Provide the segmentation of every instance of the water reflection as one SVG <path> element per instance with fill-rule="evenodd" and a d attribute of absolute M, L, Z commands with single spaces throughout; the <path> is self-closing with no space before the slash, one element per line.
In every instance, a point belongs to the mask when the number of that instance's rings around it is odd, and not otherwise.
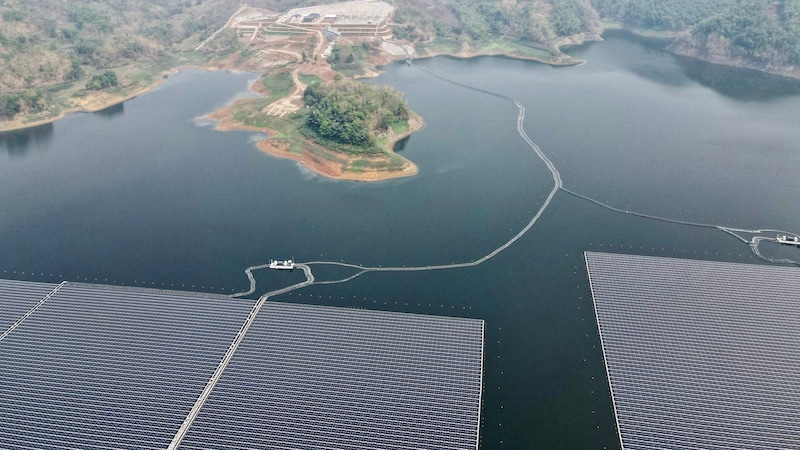
<path fill-rule="evenodd" d="M 613 42 L 617 46 L 624 46 L 625 52 L 614 51 L 610 45 L 602 45 L 593 52 L 596 60 L 598 54 L 602 55 L 601 60 L 613 61 L 617 67 L 621 66 L 638 77 L 668 86 L 681 87 L 692 82 L 681 69 L 673 64 L 677 57 L 665 49 L 672 41 L 663 38 L 639 36 L 625 30 L 607 30 L 603 35 L 604 40 Z M 569 53 L 581 59 L 587 58 L 590 50 L 594 43 L 588 43 L 572 47 Z"/>
<path fill-rule="evenodd" d="M 677 70 L 664 70 L 663 64 L 633 64 L 627 67 L 631 72 L 642 78 L 664 85 L 676 87 L 680 87 L 689 83 L 690 79 L 685 72 Z"/>
<path fill-rule="evenodd" d="M 663 85 L 674 86 L 682 86 L 690 82 L 696 82 L 724 96 L 738 100 L 751 101 L 769 101 L 784 97 L 800 95 L 800 81 L 753 70 L 720 65 L 689 57 L 676 55 L 666 50 L 672 39 L 644 37 L 622 30 L 609 30 L 602 36 L 607 40 L 616 40 L 627 47 L 629 54 L 620 60 L 627 70 L 643 78 Z M 676 65 L 664 64 L 664 58 L 667 58 Z"/>
<path fill-rule="evenodd" d="M 795 96 L 800 94 L 800 81 L 747 69 L 717 65 L 685 57 L 678 57 L 677 62 L 687 76 L 693 80 L 725 96 L 739 100 L 752 101 L 768 101 L 789 96 Z"/>
<path fill-rule="evenodd" d="M 406 136 L 396 142 L 393 148 L 394 152 L 398 153 L 404 150 L 404 149 L 410 138 L 410 136 Z"/>
<path fill-rule="evenodd" d="M 124 102 L 122 102 L 117 104 L 101 110 L 95 112 L 98 116 L 110 119 L 123 114 L 124 112 Z"/>
<path fill-rule="evenodd" d="M 30 128 L 0 133 L 0 154 L 5 153 L 12 157 L 21 157 L 33 149 L 44 149 L 48 147 L 53 136 L 54 125 L 51 123 L 46 124 Z"/>

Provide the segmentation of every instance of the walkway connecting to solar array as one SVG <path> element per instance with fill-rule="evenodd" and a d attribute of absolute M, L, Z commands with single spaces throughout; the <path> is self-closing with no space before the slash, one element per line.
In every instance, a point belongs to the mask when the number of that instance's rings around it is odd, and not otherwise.
<path fill-rule="evenodd" d="M 255 300 L 243 300 L 208 294 L 64 283 L 59 285 L 0 280 L 0 332 L 7 335 L 0 343 L 0 448 L 37 449 L 166 449 L 238 336 L 246 334 L 179 448 L 352 448 L 477 449 L 483 360 L 483 321 L 477 320 L 267 302 L 257 312 Z"/>
<path fill-rule="evenodd" d="M 0 340 L 8 334 L 15 325 L 22 322 L 26 316 L 33 312 L 59 285 L 55 284 L 18 281 L 0 280 L 0 293 L 2 293 L 2 303 L 0 303 Z"/>
<path fill-rule="evenodd" d="M 91 449 L 108 448 L 131 449 L 165 449 L 197 396 L 202 390 L 253 305 L 253 301 L 232 301 L 226 297 L 191 293 L 65 283 L 4 339 L 0 343 L 0 448 L 29 449 Z M 0 288 L 25 289 L 21 282 L 4 282 Z M 0 302 L 8 298 L 8 290 L 0 292 Z"/>
<path fill-rule="evenodd" d="M 296 449 L 364 449 L 371 448 L 412 449 L 477 449 L 483 354 L 483 321 L 477 320 L 267 302 L 264 306 L 224 374 L 183 441 L 180 449 Z"/>
<path fill-rule="evenodd" d="M 757 449 L 800 448 L 800 283 L 800 269 L 794 268 L 595 253 L 585 253 L 586 261 L 621 440 L 624 449 Z"/>

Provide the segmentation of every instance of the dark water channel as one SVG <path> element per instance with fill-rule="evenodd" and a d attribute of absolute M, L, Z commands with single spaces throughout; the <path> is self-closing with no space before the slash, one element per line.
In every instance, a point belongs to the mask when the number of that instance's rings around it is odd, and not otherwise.
<path fill-rule="evenodd" d="M 504 243 L 528 222 L 552 187 L 551 175 L 515 132 L 517 110 L 510 102 L 438 80 L 413 66 L 395 64 L 375 81 L 401 89 L 427 126 L 405 142 L 401 153 L 421 167 L 417 177 L 370 184 L 332 181 L 313 175 L 293 161 L 271 158 L 254 147 L 259 135 L 249 132 L 217 132 L 201 117 L 242 94 L 255 75 L 187 70 L 172 76 L 156 90 L 99 114 L 73 114 L 52 125 L 0 135 L 0 277 L 44 281 L 73 280 L 230 293 L 248 289 L 244 268 L 277 257 L 338 260 L 368 265 L 426 265 L 475 260 Z M 587 64 L 563 69 L 503 58 L 433 59 L 414 62 L 442 76 L 519 99 L 527 108 L 526 131 L 553 160 L 568 188 L 623 208 L 662 216 L 741 227 L 769 227 L 800 231 L 800 126 L 800 83 L 686 60 L 664 52 L 655 44 L 615 33 L 605 41 L 570 50 Z M 276 300 L 484 318 L 487 324 L 482 448 L 615 448 L 619 447 L 582 255 L 587 250 L 758 263 L 745 245 L 722 233 L 616 214 L 560 192 L 539 222 L 518 243 L 480 267 L 442 272 L 367 274 L 347 284 L 310 287 Z M 260 293 L 298 281 L 301 273 L 257 273 Z M 793 250 L 764 243 L 765 254 L 800 258 Z M 342 269 L 317 269 L 317 279 L 341 278 Z"/>

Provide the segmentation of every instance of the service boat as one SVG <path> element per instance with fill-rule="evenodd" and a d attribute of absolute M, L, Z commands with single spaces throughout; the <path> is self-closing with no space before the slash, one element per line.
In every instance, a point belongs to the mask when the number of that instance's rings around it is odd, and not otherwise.
<path fill-rule="evenodd" d="M 288 260 L 271 260 L 268 267 L 269 269 L 284 270 L 293 270 L 295 266 L 294 260 L 290 259 Z"/>
<path fill-rule="evenodd" d="M 800 237 L 794 236 L 782 235 L 778 234 L 776 238 L 777 242 L 783 244 L 800 246 Z"/>

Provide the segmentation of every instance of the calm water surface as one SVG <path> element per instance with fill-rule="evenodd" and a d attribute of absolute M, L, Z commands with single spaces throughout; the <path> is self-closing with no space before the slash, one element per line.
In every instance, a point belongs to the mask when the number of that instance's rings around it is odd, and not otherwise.
<path fill-rule="evenodd" d="M 7 278 L 48 281 L 74 280 L 231 293 L 248 289 L 242 269 L 275 257 L 339 260 L 370 265 L 425 265 L 477 259 L 508 240 L 531 218 L 552 186 L 551 175 L 515 132 L 517 110 L 510 102 L 443 82 L 410 65 L 395 64 L 374 82 L 390 84 L 405 92 L 411 107 L 426 119 L 426 127 L 406 141 L 401 153 L 420 166 L 418 177 L 370 184 L 330 181 L 314 175 L 294 162 L 270 157 L 255 149 L 256 132 L 217 132 L 201 117 L 244 93 L 255 75 L 184 70 L 154 91 L 98 114 L 73 114 L 52 125 L 0 135 L 0 275 Z M 414 62 L 442 76 L 519 99 L 527 107 L 526 130 L 559 168 L 566 187 L 623 208 L 675 218 L 745 227 L 774 227 L 800 231 L 800 204 L 793 200 L 800 188 L 800 88 L 796 82 L 684 60 L 661 51 L 655 44 L 612 33 L 605 42 L 574 48 L 571 53 L 588 62 L 580 67 L 558 68 L 501 58 L 435 59 Z M 487 323 L 482 448 L 619 448 L 582 255 L 592 250 L 758 263 L 746 247 L 723 233 L 621 216 L 559 192 L 539 223 L 518 243 L 479 268 L 429 273 L 369 274 L 344 285 L 311 287 L 277 300 L 485 318 Z M 295 282 L 302 274 L 258 273 L 260 293 Z M 793 249 L 763 246 L 769 255 L 800 257 Z M 341 277 L 343 270 L 318 269 L 318 280 Z"/>

